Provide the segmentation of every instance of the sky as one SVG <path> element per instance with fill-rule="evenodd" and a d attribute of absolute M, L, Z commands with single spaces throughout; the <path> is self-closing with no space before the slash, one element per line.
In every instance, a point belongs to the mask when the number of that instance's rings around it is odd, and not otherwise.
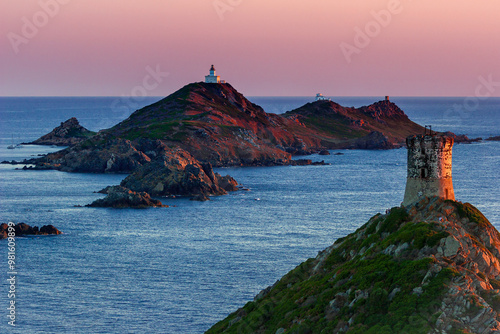
<path fill-rule="evenodd" d="M 442 0 L 144 0 L 0 0 L 0 96 L 166 96 L 188 83 L 202 81 L 213 63 L 220 77 L 247 96 L 312 96 L 319 92 L 327 96 L 500 96 L 500 1 Z"/>

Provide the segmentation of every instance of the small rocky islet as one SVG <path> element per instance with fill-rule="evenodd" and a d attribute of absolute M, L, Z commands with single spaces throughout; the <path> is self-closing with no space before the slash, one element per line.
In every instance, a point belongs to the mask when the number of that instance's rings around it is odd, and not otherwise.
<path fill-rule="evenodd" d="M 27 224 L 23 223 L 16 223 L 18 224 L 10 223 L 8 224 L 3 222 L 0 226 L 0 239 L 5 239 L 9 237 L 9 231 L 16 237 L 31 235 L 58 235 L 63 233 L 52 225 L 45 225 L 39 228 L 38 226 L 31 226 Z"/>

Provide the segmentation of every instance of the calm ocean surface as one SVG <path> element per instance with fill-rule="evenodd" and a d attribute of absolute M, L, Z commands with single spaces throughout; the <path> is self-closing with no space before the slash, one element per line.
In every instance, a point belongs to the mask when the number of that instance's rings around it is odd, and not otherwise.
<path fill-rule="evenodd" d="M 58 236 L 16 238 L 16 328 L 8 325 L 7 241 L 0 240 L 0 333 L 201 333 L 255 296 L 262 289 L 270 285 L 297 265 L 363 224 L 373 215 L 400 204 L 403 197 L 406 173 L 406 149 L 385 151 L 341 151 L 345 155 L 311 156 L 315 160 L 324 160 L 332 164 L 327 166 L 248 168 L 224 168 L 217 171 L 231 176 L 252 191 L 240 191 L 205 202 L 193 202 L 185 199 L 163 200 L 170 208 L 139 210 L 123 210 L 74 207 L 87 204 L 103 196 L 92 192 L 120 182 L 126 175 L 71 174 L 54 171 L 20 171 L 9 165 L 0 165 L 0 222 L 22 222 L 38 226 L 53 224 L 65 234 Z M 12 151 L 5 148 L 12 143 L 31 141 L 50 131 L 61 122 L 75 115 L 86 128 L 97 130 L 109 127 L 126 118 L 134 109 L 157 101 L 159 97 L 149 97 L 129 108 L 125 102 L 113 97 L 75 97 L 59 98 L 35 97 L 31 98 L 0 98 L 0 160 L 22 159 L 53 151 L 58 148 L 27 146 Z M 454 145 L 453 171 L 456 199 L 477 206 L 496 227 L 500 229 L 500 141 Z M 470 107 L 463 98 L 423 98 L 393 97 L 393 101 L 407 113 L 411 119 L 422 125 L 433 124 L 433 129 L 484 138 L 500 134 L 500 98 L 490 98 Z M 250 99 L 269 112 L 281 113 L 313 100 L 309 97 L 255 97 Z M 376 97 L 332 97 L 334 101 L 346 106 L 363 106 L 381 99 Z"/>

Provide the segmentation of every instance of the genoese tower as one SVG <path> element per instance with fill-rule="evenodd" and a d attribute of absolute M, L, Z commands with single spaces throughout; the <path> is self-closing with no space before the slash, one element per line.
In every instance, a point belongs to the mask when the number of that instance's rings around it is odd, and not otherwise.
<path fill-rule="evenodd" d="M 437 196 L 446 199 L 455 200 L 452 178 L 452 147 L 454 143 L 454 139 L 450 137 L 438 134 L 434 132 L 426 127 L 425 134 L 409 136 L 406 140 L 408 150 L 407 175 L 407 180 L 403 204 L 405 206 L 417 202 L 424 197 L 430 197 Z"/>

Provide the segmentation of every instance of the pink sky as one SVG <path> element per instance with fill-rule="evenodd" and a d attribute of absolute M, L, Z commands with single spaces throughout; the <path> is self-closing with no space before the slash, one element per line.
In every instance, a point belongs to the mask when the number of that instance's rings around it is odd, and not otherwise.
<path fill-rule="evenodd" d="M 500 96 L 500 1 L 432 0 L 189 0 L 34 0 L 12 1 L 0 0 L 0 96 L 61 95 L 105 95 L 109 96 L 145 93 L 151 96 L 165 96 L 188 83 L 203 80 L 211 64 L 215 65 L 218 74 L 246 96 L 306 96 L 321 92 L 327 96 L 475 96 L 481 78 L 490 78 L 491 84 L 480 89 L 482 95 Z M 164 72 L 156 82 L 150 77 L 147 68 Z M 391 13 L 382 24 L 375 20 L 374 13 Z M 354 41 L 358 32 L 370 29 L 368 39 Z M 32 24 L 38 24 L 34 33 L 25 27 Z M 346 57 L 346 45 L 352 52 Z"/>

